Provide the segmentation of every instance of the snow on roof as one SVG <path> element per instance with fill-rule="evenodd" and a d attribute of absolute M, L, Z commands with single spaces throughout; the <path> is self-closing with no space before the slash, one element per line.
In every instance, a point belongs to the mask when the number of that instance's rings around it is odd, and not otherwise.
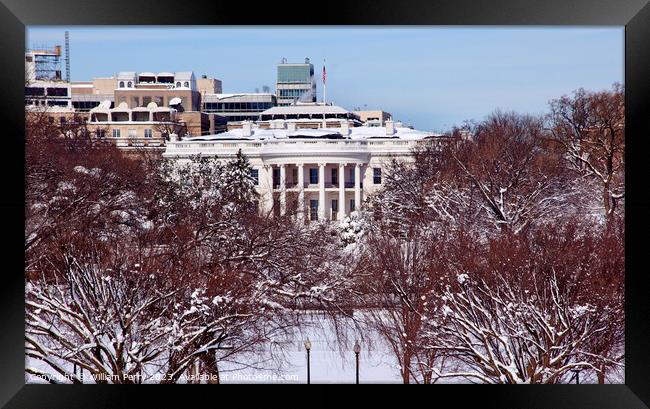
<path fill-rule="evenodd" d="M 173 73 L 167 72 L 161 72 L 156 75 L 158 76 L 162 76 L 173 77 L 174 75 Z"/>
<path fill-rule="evenodd" d="M 139 77 L 143 77 L 141 76 L 148 77 L 153 77 L 156 75 L 152 72 L 142 72 L 138 74 Z"/>
<path fill-rule="evenodd" d="M 350 112 L 338 106 L 330 105 L 292 105 L 290 106 L 279 106 L 270 108 L 262 112 L 262 115 L 280 115 L 303 114 L 341 114 L 346 114 Z"/>
<path fill-rule="evenodd" d="M 261 129 L 257 128 L 252 130 L 252 135 L 249 137 L 243 137 L 243 129 L 235 129 L 222 133 L 210 135 L 206 135 L 194 137 L 184 138 L 184 141 L 204 141 L 227 140 L 260 140 L 283 139 L 287 139 L 287 131 L 284 129 Z"/>
<path fill-rule="evenodd" d="M 414 139 L 423 139 L 430 136 L 440 136 L 437 134 L 432 132 L 420 131 L 405 127 L 396 126 L 394 135 L 387 135 L 386 127 L 374 127 L 363 126 L 359 127 L 350 127 L 350 139 L 357 139 L 386 138 L 388 137 L 413 140 Z"/>
<path fill-rule="evenodd" d="M 350 127 L 350 135 L 346 138 L 342 136 L 340 128 L 299 129 L 290 131 L 286 129 L 270 129 L 252 128 L 250 137 L 244 137 L 244 131 L 240 128 L 217 134 L 192 137 L 184 139 L 186 141 L 203 141 L 226 140 L 266 140 L 296 138 L 324 138 L 329 136 L 333 136 L 344 139 L 350 139 L 358 140 L 378 138 L 389 138 L 409 140 L 418 140 L 433 136 L 440 136 L 439 134 L 411 129 L 403 127 L 395 127 L 395 132 L 392 136 L 386 135 L 386 127 L 374 127 L 360 126 L 360 127 Z"/>

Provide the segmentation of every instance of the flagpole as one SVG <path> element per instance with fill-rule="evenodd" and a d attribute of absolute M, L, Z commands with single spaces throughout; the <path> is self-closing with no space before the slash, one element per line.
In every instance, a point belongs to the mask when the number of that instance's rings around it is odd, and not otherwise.
<path fill-rule="evenodd" d="M 324 58 L 323 65 L 323 103 L 325 106 L 326 102 L 326 73 L 325 64 L 325 60 Z"/>

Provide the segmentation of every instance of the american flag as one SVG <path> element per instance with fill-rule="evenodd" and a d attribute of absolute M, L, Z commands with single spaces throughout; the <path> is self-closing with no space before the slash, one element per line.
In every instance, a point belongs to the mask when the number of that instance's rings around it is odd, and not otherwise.
<path fill-rule="evenodd" d="M 325 64 L 323 67 L 322 76 L 322 80 L 325 85 L 326 82 L 326 73 Z"/>

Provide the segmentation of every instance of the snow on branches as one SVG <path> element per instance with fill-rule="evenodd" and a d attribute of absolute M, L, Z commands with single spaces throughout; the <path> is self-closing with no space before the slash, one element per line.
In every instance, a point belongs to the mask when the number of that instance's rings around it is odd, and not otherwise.
<path fill-rule="evenodd" d="M 466 275 L 458 275 L 456 283 L 450 283 L 441 295 L 442 306 L 431 319 L 436 323 L 431 335 L 429 347 L 460 363 L 458 371 L 436 371 L 440 378 L 456 377 L 474 382 L 495 383 L 567 383 L 573 374 L 573 370 L 599 372 L 598 360 L 609 360 L 606 356 L 589 353 L 589 345 L 607 329 L 606 316 L 601 316 L 594 305 L 573 303 L 569 293 L 560 289 L 555 275 L 535 280 L 533 289 L 525 290 L 502 277 L 487 285 L 486 281 L 469 279 Z"/>

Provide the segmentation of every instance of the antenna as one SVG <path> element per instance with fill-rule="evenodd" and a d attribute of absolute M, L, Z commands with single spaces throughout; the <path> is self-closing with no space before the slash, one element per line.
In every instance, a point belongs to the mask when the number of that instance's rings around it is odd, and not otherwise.
<path fill-rule="evenodd" d="M 69 53 L 70 49 L 69 42 L 69 32 L 65 30 L 65 64 L 66 74 L 65 78 L 66 82 L 70 82 L 70 57 Z"/>

